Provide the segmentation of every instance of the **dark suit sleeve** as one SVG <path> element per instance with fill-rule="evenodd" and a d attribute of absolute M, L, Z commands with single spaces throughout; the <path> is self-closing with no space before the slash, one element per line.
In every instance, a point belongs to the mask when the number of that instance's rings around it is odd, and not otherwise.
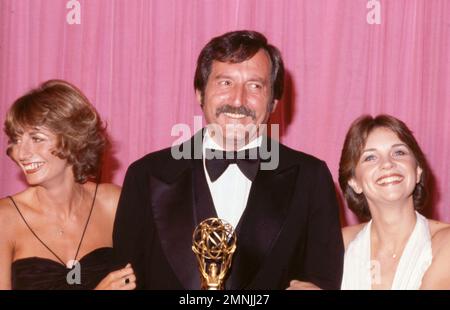
<path fill-rule="evenodd" d="M 330 173 L 325 163 L 321 161 L 314 183 L 314 190 L 310 199 L 310 206 L 308 222 L 304 270 L 305 280 L 313 283 L 324 289 L 340 289 L 342 275 L 344 250 L 339 217 L 339 211 L 334 184 Z"/>
<path fill-rule="evenodd" d="M 145 238 L 146 235 L 144 222 L 146 218 L 146 207 L 148 199 L 147 195 L 143 188 L 145 188 L 145 180 L 142 176 L 142 171 L 132 165 L 127 171 L 122 190 L 116 214 L 113 232 L 113 244 L 116 262 L 121 268 L 130 262 L 137 278 L 137 288 L 145 287 Z"/>

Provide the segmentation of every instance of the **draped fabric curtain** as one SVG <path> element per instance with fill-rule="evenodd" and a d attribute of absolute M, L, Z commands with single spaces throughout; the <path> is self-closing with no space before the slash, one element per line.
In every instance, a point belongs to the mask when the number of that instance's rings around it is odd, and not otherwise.
<path fill-rule="evenodd" d="M 181 123 L 187 124 L 192 131 L 200 126 L 194 117 L 202 115 L 193 90 L 193 77 L 197 57 L 202 47 L 214 36 L 237 29 L 253 29 L 261 32 L 282 51 L 287 71 L 286 93 L 271 122 L 279 123 L 282 142 L 295 149 L 309 153 L 326 161 L 337 185 L 338 162 L 345 134 L 352 121 L 362 114 L 388 113 L 405 121 L 414 132 L 432 167 L 436 185 L 434 202 L 428 214 L 445 221 L 450 221 L 450 24 L 450 1 L 442 0 L 176 0 L 0 0 L 0 120 L 3 124 L 6 111 L 15 99 L 31 88 L 48 79 L 55 78 L 66 79 L 82 89 L 95 106 L 106 123 L 113 146 L 104 165 L 103 179 L 121 185 L 128 165 L 145 154 L 171 145 L 179 137 L 171 135 L 173 125 Z M 5 153 L 8 138 L 2 133 L 0 137 L 0 197 L 12 194 L 27 187 L 20 171 Z M 69 24 L 74 2 L 79 3 L 79 24 Z M 379 3 L 379 23 L 369 23 L 368 18 Z M 347 223 L 355 222 L 353 215 L 343 206 L 343 220 Z"/>

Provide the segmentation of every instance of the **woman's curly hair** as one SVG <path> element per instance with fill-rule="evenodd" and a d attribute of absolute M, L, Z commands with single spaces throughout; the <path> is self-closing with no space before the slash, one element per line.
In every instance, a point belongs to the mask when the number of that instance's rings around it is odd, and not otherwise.
<path fill-rule="evenodd" d="M 63 80 L 49 80 L 17 99 L 8 111 L 4 125 L 4 131 L 12 142 L 28 128 L 42 127 L 51 131 L 57 138 L 56 150 L 52 150 L 52 154 L 62 159 L 66 159 L 73 167 L 74 178 L 77 183 L 84 183 L 90 178 L 98 177 L 104 150 L 107 143 L 105 128 L 97 112 L 87 98 L 77 87 Z M 13 145 L 9 144 L 6 154 L 10 155 Z"/>

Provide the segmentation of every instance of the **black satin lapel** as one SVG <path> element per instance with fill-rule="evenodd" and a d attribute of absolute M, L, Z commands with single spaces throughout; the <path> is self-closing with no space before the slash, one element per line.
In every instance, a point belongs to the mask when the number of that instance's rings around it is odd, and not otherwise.
<path fill-rule="evenodd" d="M 152 206 L 156 225 L 163 250 L 176 275 L 182 284 L 187 289 L 200 289 L 200 281 L 196 258 L 191 248 L 192 244 L 192 235 L 195 227 L 195 223 L 193 205 L 194 202 L 191 169 L 187 169 L 184 173 L 180 175 L 176 181 L 170 184 L 164 182 L 153 177 L 150 183 L 152 195 Z"/>
<path fill-rule="evenodd" d="M 277 240 L 288 212 L 293 192 L 292 192 L 298 172 L 297 166 L 294 166 L 283 171 L 275 170 L 260 170 L 255 180 L 252 185 L 246 209 L 237 227 L 237 247 L 233 261 L 231 271 L 231 276 L 227 286 L 228 289 L 242 289 L 248 286 L 259 269 L 273 246 Z M 278 262 L 265 262 L 275 264 Z"/>
<path fill-rule="evenodd" d="M 194 210 L 195 214 L 196 224 L 197 225 L 202 221 L 208 218 L 217 217 L 217 215 L 209 187 L 207 182 L 202 160 L 194 160 L 194 192 L 195 206 Z"/>

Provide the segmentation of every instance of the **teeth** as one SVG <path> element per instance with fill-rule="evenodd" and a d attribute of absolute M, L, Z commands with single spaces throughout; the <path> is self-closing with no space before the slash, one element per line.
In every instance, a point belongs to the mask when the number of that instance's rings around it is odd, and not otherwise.
<path fill-rule="evenodd" d="M 399 176 L 390 176 L 392 177 L 387 177 L 382 179 L 378 181 L 377 180 L 377 184 L 382 185 L 387 183 L 398 182 L 396 181 L 401 181 L 403 178 Z"/>
<path fill-rule="evenodd" d="M 35 163 L 24 164 L 23 166 L 26 171 L 29 171 L 37 169 L 43 165 L 45 163 L 41 162 L 33 162 Z"/>
<path fill-rule="evenodd" d="M 235 118 L 238 119 L 246 117 L 247 116 L 243 114 L 229 113 L 225 113 L 225 115 L 231 118 Z"/>

